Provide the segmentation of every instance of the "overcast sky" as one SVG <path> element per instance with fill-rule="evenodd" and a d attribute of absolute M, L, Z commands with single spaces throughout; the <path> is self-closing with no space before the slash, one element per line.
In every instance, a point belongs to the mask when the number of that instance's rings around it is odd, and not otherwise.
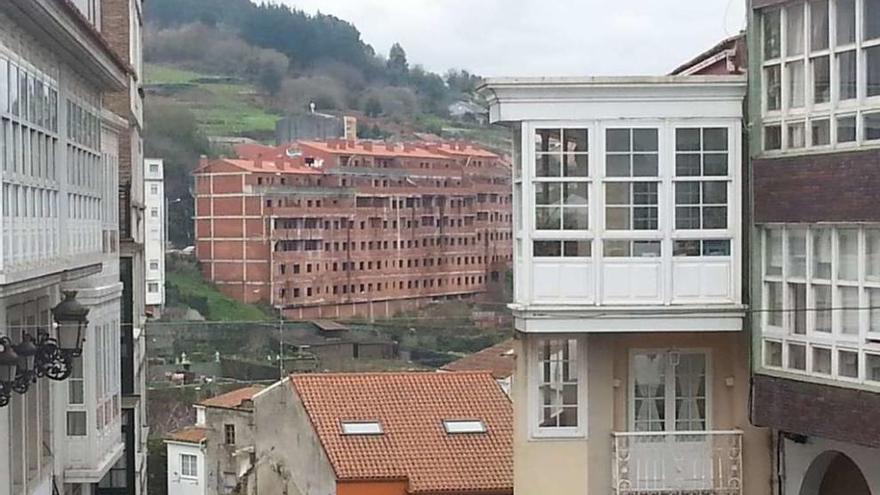
<path fill-rule="evenodd" d="M 501 76 L 624 75 L 665 73 L 725 37 L 737 33 L 745 24 L 745 0 L 276 0 L 311 13 L 320 11 L 352 22 L 360 31 L 364 40 L 385 56 L 394 41 L 400 42 L 406 51 L 411 65 L 417 63 L 440 73 L 451 67 L 464 68 L 484 76 Z"/>

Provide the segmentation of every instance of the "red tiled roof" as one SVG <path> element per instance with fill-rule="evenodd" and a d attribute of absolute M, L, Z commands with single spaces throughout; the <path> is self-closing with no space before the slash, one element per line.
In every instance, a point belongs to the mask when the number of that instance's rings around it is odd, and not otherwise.
<path fill-rule="evenodd" d="M 376 143 L 361 141 L 347 142 L 343 140 L 338 141 L 338 147 L 334 148 L 329 141 L 303 141 L 298 141 L 299 145 L 315 149 L 325 153 L 344 155 L 353 155 L 383 157 L 402 157 L 432 159 L 443 159 L 450 160 L 449 156 L 440 153 L 436 153 L 414 145 L 410 145 L 406 147 L 402 144 Z M 344 144 L 344 148 L 340 147 Z"/>
<path fill-rule="evenodd" d="M 247 171 L 259 173 L 275 173 L 300 174 L 320 174 L 320 171 L 303 166 L 290 161 L 278 161 L 264 160 L 260 161 L 247 159 L 221 159 L 225 162 Z"/>
<path fill-rule="evenodd" d="M 462 492 L 513 493 L 512 435 L 513 423 L 511 402 L 488 372 L 443 373 L 425 372 L 384 373 L 298 374 L 290 377 L 292 387 L 301 399 L 339 480 L 407 479 L 409 493 Z M 485 433 L 447 435 L 443 420 L 482 420 L 488 429 Z M 384 430 L 381 435 L 342 435 L 341 421 L 378 421 Z"/>
<path fill-rule="evenodd" d="M 500 157 L 494 153 L 491 152 L 467 143 L 454 143 L 444 142 L 442 143 L 438 143 L 438 152 L 440 153 L 459 156 L 468 156 L 492 159 L 499 159 Z"/>
<path fill-rule="evenodd" d="M 254 395 L 263 390 L 264 387 L 258 385 L 256 386 L 251 386 L 231 391 L 205 400 L 198 404 L 206 407 L 216 407 L 232 409 L 240 407 L 243 401 L 248 400 L 252 400 Z"/>
<path fill-rule="evenodd" d="M 233 150 L 238 158 L 252 160 L 262 157 L 264 159 L 271 159 L 280 158 L 282 152 L 281 148 L 255 143 L 241 143 L 233 146 Z"/>
<path fill-rule="evenodd" d="M 500 343 L 454 361 L 447 364 L 441 368 L 441 370 L 458 372 L 463 371 L 489 371 L 497 379 L 507 378 L 513 375 L 515 364 L 515 357 L 513 353 L 514 339 L 509 339 Z"/>
<path fill-rule="evenodd" d="M 173 432 L 169 433 L 165 440 L 169 441 L 198 444 L 205 440 L 208 429 L 203 427 L 189 426 Z"/>

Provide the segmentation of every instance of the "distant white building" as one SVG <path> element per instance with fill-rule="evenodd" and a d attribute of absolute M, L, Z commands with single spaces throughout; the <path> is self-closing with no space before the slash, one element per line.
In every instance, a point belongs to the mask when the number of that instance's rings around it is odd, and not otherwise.
<path fill-rule="evenodd" d="M 145 159 L 144 173 L 146 214 L 145 229 L 146 236 L 145 243 L 145 257 L 146 304 L 149 313 L 156 317 L 165 303 L 165 265 L 166 219 L 164 186 L 163 159 Z"/>
<path fill-rule="evenodd" d="M 205 480 L 206 467 L 205 458 L 205 444 L 207 429 L 199 425 L 195 425 L 174 433 L 165 440 L 167 449 L 167 493 L 177 495 L 203 495 L 207 493 L 207 486 Z"/>

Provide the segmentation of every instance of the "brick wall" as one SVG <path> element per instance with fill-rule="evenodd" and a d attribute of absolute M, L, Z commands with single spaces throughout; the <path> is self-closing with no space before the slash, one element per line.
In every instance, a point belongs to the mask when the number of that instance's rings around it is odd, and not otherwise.
<path fill-rule="evenodd" d="M 779 222 L 811 222 L 880 221 L 880 203 L 877 198 L 880 187 L 880 149 L 768 159 L 756 159 L 752 160 L 755 223 Z"/>
<path fill-rule="evenodd" d="M 880 449 L 880 422 L 877 418 L 880 407 L 880 394 L 847 388 L 822 385 L 796 380 L 779 378 L 756 374 L 753 379 L 753 414 L 752 421 L 756 426 L 771 427 L 782 431 L 853 443 Z"/>

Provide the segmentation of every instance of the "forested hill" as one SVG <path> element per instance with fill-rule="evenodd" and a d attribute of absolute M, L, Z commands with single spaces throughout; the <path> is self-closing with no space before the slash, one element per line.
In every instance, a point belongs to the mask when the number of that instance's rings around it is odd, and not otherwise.
<path fill-rule="evenodd" d="M 334 84 L 315 95 L 324 109 L 357 109 L 379 114 L 383 96 L 404 105 L 418 105 L 411 110 L 442 114 L 451 101 L 471 94 L 480 79 L 466 71 L 452 69 L 442 77 L 417 65 L 410 67 L 403 47 L 395 43 L 387 57 L 378 55 L 371 46 L 363 41 L 357 27 L 331 15 L 320 14 L 310 15 L 285 5 L 255 4 L 248 0 L 151 0 L 145 3 L 148 30 L 146 57 L 148 61 L 181 65 L 197 70 L 240 72 L 239 77 L 249 77 L 268 93 L 277 94 L 284 89 L 284 81 L 292 76 L 322 76 L 334 80 Z M 406 88 L 414 92 L 391 98 L 368 90 L 385 87 Z M 211 48 L 219 45 L 226 50 L 221 53 Z M 297 86 L 292 92 L 301 95 L 303 88 Z M 238 54 L 246 57 L 237 61 Z"/>

